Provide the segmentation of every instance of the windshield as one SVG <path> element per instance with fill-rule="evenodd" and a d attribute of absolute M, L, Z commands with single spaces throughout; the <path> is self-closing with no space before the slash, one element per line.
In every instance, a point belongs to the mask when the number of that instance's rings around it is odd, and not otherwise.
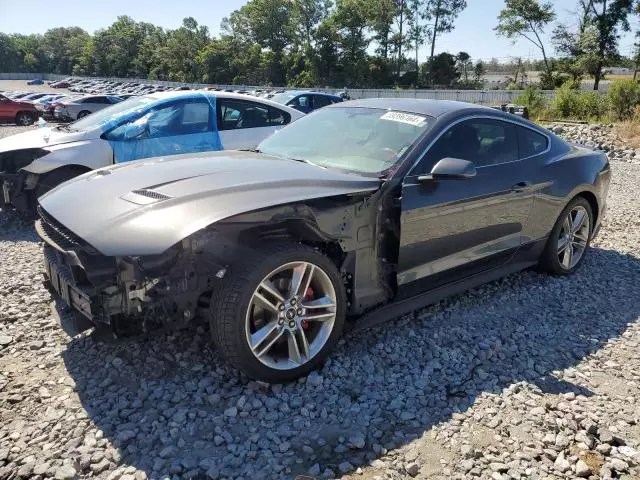
<path fill-rule="evenodd" d="M 155 101 L 153 97 L 140 96 L 128 99 L 98 111 L 79 120 L 70 124 L 70 130 L 82 131 L 94 129 L 119 118 L 125 115 L 141 109 L 145 106 Z"/>
<path fill-rule="evenodd" d="M 258 149 L 265 154 L 306 161 L 325 167 L 367 174 L 383 174 L 390 168 L 401 161 L 408 150 L 435 121 L 433 117 L 409 113 L 378 109 L 347 107 L 333 107 L 319 110 L 298 120 L 265 140 L 260 144 Z"/>
<path fill-rule="evenodd" d="M 273 96 L 270 100 L 281 104 L 285 104 L 290 100 L 294 98 L 297 94 L 295 93 L 281 93 Z"/>

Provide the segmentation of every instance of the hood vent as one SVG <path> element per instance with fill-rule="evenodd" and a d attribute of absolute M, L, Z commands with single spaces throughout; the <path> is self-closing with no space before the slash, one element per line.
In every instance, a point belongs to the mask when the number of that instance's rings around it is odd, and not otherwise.
<path fill-rule="evenodd" d="M 164 200 L 172 198 L 171 196 L 158 192 L 151 190 L 144 189 L 141 189 L 137 190 L 133 190 L 131 193 L 138 195 L 144 196 L 155 200 Z"/>
<path fill-rule="evenodd" d="M 161 193 L 153 190 L 147 189 L 139 189 L 129 192 L 119 198 L 129 202 L 140 205 L 147 205 L 166 200 L 173 198 L 172 196 Z"/>

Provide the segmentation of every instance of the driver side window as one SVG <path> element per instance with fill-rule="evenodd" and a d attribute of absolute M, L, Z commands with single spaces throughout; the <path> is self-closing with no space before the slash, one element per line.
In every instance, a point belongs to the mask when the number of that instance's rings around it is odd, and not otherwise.
<path fill-rule="evenodd" d="M 475 163 L 476 167 L 483 167 L 518 160 L 518 146 L 516 128 L 513 124 L 491 119 L 470 119 L 456 124 L 444 133 L 429 150 L 421 163 L 419 170 L 420 174 L 429 173 L 435 164 L 443 158 L 451 157 L 470 161 Z"/>

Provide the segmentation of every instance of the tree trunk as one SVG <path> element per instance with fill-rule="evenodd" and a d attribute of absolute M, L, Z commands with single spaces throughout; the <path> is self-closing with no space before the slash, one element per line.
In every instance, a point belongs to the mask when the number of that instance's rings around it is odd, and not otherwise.
<path fill-rule="evenodd" d="M 401 66 L 402 58 L 402 54 L 403 32 L 403 24 L 404 4 L 404 0 L 400 0 L 400 10 L 399 33 L 398 53 L 397 68 L 397 73 L 396 75 L 398 80 L 400 77 Z"/>
<path fill-rule="evenodd" d="M 599 84 L 602 76 L 602 62 L 599 61 L 597 64 L 596 69 L 594 76 L 594 86 L 593 90 L 598 92 L 599 88 Z"/>
<path fill-rule="evenodd" d="M 419 73 L 419 61 L 418 57 L 419 49 L 419 38 L 417 34 L 416 36 L 415 53 L 416 73 L 416 84 L 417 82 L 417 81 Z"/>
<path fill-rule="evenodd" d="M 430 56 L 430 60 L 432 60 L 434 56 L 436 38 L 437 34 L 439 19 L 441 0 L 438 0 L 436 7 L 436 10 L 434 23 L 433 30 L 431 47 Z"/>

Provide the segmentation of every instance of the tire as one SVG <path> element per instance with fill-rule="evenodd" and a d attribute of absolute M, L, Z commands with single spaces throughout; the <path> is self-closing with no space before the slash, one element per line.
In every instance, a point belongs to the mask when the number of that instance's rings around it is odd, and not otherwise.
<path fill-rule="evenodd" d="M 209 312 L 209 319 L 213 343 L 230 364 L 252 378 L 273 383 L 289 382 L 307 374 L 320 365 L 337 343 L 342 332 L 346 313 L 346 297 L 341 277 L 331 260 L 311 247 L 294 243 L 279 243 L 265 246 L 253 254 L 242 259 L 230 268 L 219 289 L 212 294 Z M 294 273 L 298 273 L 300 280 L 297 292 L 304 291 L 298 299 L 289 292 Z M 266 308 L 261 301 L 257 301 L 259 296 L 263 298 L 271 297 L 271 308 Z M 262 339 L 254 342 L 254 338 L 260 338 L 259 331 L 267 332 Z M 271 296 L 273 291 L 281 295 L 281 301 L 276 300 L 277 296 Z M 274 290 L 264 289 L 261 285 L 266 285 Z M 330 305 L 331 295 L 335 303 Z"/>
<path fill-rule="evenodd" d="M 557 220 L 550 234 L 540 260 L 540 265 L 544 271 L 556 275 L 570 275 L 580 266 L 589 248 L 591 235 L 593 228 L 593 214 L 591 206 L 584 197 L 578 196 L 573 199 L 564 209 Z M 577 216 L 580 212 L 585 216 L 577 229 L 578 221 Z"/>
<path fill-rule="evenodd" d="M 32 125 L 35 121 L 35 119 L 33 115 L 28 112 L 18 112 L 16 115 L 15 119 L 15 123 L 20 126 L 27 126 Z"/>
<path fill-rule="evenodd" d="M 91 113 L 91 112 L 85 110 L 78 113 L 77 118 L 78 120 L 84 117 L 85 117 Z"/>

